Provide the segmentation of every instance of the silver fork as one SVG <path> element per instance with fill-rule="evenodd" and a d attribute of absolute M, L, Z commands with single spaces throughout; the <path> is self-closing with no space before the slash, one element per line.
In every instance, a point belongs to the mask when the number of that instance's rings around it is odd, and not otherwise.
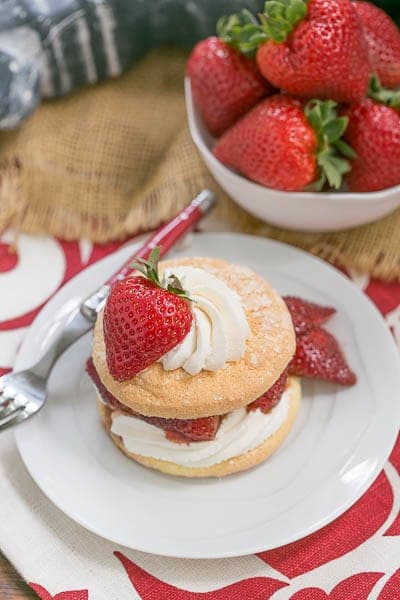
<path fill-rule="evenodd" d="M 130 257 L 117 273 L 102 286 L 87 298 L 75 309 L 70 312 L 59 334 L 55 338 L 37 363 L 28 369 L 15 373 L 10 373 L 0 377 L 0 431 L 7 429 L 24 421 L 39 412 L 47 400 L 47 381 L 53 367 L 58 359 L 68 347 L 93 328 L 98 313 L 106 301 L 112 283 L 123 278 L 132 272 L 131 264 L 133 259 L 138 257 L 147 258 L 154 247 L 160 246 L 162 257 L 170 250 L 182 236 L 195 226 L 215 205 L 216 199 L 213 193 L 208 190 L 204 190 L 184 209 L 168 223 L 160 228 L 143 246 Z"/>

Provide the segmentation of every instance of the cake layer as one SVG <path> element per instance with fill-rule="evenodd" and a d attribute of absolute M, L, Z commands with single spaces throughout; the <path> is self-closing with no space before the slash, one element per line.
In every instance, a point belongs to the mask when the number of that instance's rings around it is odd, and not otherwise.
<path fill-rule="evenodd" d="M 112 411 L 99 401 L 98 407 L 104 425 L 118 447 L 129 457 L 146 466 L 169 474 L 190 477 L 199 477 L 212 476 L 219 477 L 248 469 L 258 464 L 270 456 L 281 444 L 289 432 L 297 415 L 301 394 L 299 381 L 295 378 L 290 378 L 290 383 L 281 402 L 273 409 L 272 413 L 281 406 L 279 416 L 275 411 L 275 416 L 265 419 L 265 437 L 258 431 L 249 447 L 248 437 L 243 439 L 242 450 L 237 444 L 236 448 L 238 453 L 220 460 L 216 458 L 214 464 L 200 464 L 194 465 L 193 456 L 191 461 L 176 458 L 181 448 L 182 456 L 189 446 L 202 452 L 205 445 L 213 444 L 216 442 L 199 442 L 186 445 L 177 445 L 170 442 L 176 453 L 174 458 L 184 464 L 148 455 L 140 454 L 132 450 L 133 446 L 125 438 L 126 446 L 122 437 L 111 430 L 113 426 Z M 258 411 L 246 413 L 250 418 L 259 413 L 260 419 L 269 416 Z M 275 427 L 271 427 L 271 420 L 275 420 Z M 241 435 L 236 435 L 235 439 L 241 440 Z M 151 448 L 151 439 L 148 447 Z M 160 455 L 160 450 L 156 453 Z"/>
<path fill-rule="evenodd" d="M 101 312 L 98 318 L 94 333 L 93 360 L 102 383 L 120 402 L 141 415 L 183 419 L 194 419 L 211 415 L 222 415 L 247 405 L 257 399 L 277 381 L 295 352 L 295 336 L 291 317 L 283 300 L 262 277 L 247 268 L 216 259 L 199 258 L 161 262 L 159 271 L 185 265 L 206 269 L 239 294 L 252 333 L 246 343 L 246 351 L 244 357 L 236 362 L 228 363 L 225 368 L 214 372 L 204 370 L 193 377 L 180 368 L 167 372 L 160 363 L 155 363 L 128 381 L 118 382 L 110 374 L 107 365 Z"/>

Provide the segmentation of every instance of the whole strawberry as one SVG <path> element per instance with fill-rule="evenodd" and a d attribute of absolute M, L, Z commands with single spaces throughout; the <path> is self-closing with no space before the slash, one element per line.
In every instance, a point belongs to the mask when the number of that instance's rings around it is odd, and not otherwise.
<path fill-rule="evenodd" d="M 263 100 L 220 138 L 214 149 L 215 156 L 224 164 L 235 169 L 254 181 L 271 188 L 288 191 L 300 191 L 311 185 L 316 189 L 321 189 L 327 181 L 331 187 L 340 188 L 343 174 L 349 170 L 349 163 L 340 154 L 354 155 L 351 150 L 341 139 L 347 125 L 347 119 L 337 115 L 335 102 L 310 101 L 306 106 L 302 101 L 283 94 L 278 94 Z"/>
<path fill-rule="evenodd" d="M 355 0 L 354 6 L 362 22 L 365 36 L 367 41 L 370 61 L 372 69 L 385 87 L 392 88 L 400 86 L 400 30 L 385 11 L 367 1 Z"/>
<path fill-rule="evenodd" d="M 131 378 L 148 367 L 181 342 L 189 332 L 192 322 L 192 313 L 178 280 L 173 277 L 164 282 L 159 280 L 157 268 L 159 248 L 152 252 L 148 262 L 144 261 L 135 267 L 143 270 L 146 276 L 131 276 L 115 283 L 112 287 L 105 307 L 103 323 L 107 362 L 111 374 L 116 380 L 123 381 Z"/>
<path fill-rule="evenodd" d="M 272 92 L 272 88 L 260 74 L 255 61 L 246 57 L 216 37 L 210 37 L 196 44 L 189 58 L 187 69 L 187 73 L 190 78 L 193 100 L 204 121 L 207 128 L 212 135 L 217 136 L 221 134 L 251 108 L 263 97 Z"/>
<path fill-rule="evenodd" d="M 390 106 L 372 98 L 368 98 L 345 109 L 342 113 L 349 118 L 349 124 L 344 137 L 354 149 L 358 155 L 352 161 L 352 167 L 346 178 L 349 189 L 354 192 L 371 192 L 380 190 L 400 184 L 400 96 L 393 92 L 393 100 L 390 100 L 391 93 L 381 90 L 375 96 L 394 105 Z"/>
<path fill-rule="evenodd" d="M 260 71 L 272 85 L 291 94 L 308 98 L 332 99 L 338 102 L 349 103 L 358 101 L 366 94 L 371 72 L 367 46 L 360 19 L 351 0 L 266 0 L 264 14 L 259 15 L 259 22 L 247 11 L 228 17 L 223 17 L 219 24 L 219 30 L 224 40 L 248 55 L 256 54 L 256 58 Z"/>

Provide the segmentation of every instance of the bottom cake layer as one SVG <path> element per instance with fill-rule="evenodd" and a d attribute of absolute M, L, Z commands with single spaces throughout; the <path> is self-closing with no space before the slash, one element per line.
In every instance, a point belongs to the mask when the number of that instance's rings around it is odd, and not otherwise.
<path fill-rule="evenodd" d="M 201 466 L 191 466 L 147 455 L 147 456 L 128 450 L 121 436 L 111 432 L 112 422 L 112 410 L 105 405 L 99 398 L 98 407 L 104 426 L 114 442 L 123 453 L 143 465 L 160 471 L 169 474 L 188 477 L 219 477 L 246 470 L 262 462 L 278 449 L 288 434 L 295 420 L 300 403 L 301 389 L 299 381 L 295 378 L 291 377 L 285 392 L 287 408 L 283 420 L 272 434 L 267 427 L 265 439 L 253 448 L 215 463 Z M 175 444 L 176 452 L 179 453 L 179 447 L 182 446 L 182 452 L 187 452 L 188 445 L 193 452 L 200 448 L 199 443 L 203 448 L 207 445 L 214 442 L 194 442 L 190 444 Z M 157 428 L 144 424 L 148 427 Z"/>

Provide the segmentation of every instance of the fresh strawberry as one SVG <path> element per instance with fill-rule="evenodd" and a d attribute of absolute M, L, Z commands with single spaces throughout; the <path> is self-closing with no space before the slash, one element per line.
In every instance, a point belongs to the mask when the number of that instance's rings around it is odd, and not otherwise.
<path fill-rule="evenodd" d="M 347 119 L 338 118 L 334 102 L 313 100 L 304 105 L 303 101 L 283 94 L 277 94 L 263 100 L 221 137 L 214 149 L 215 156 L 224 164 L 235 169 L 249 178 L 265 186 L 286 191 L 301 191 L 312 184 L 314 189 L 321 189 L 328 180 L 330 187 L 339 188 L 342 181 L 342 175 L 350 170 L 348 161 L 339 156 L 340 153 L 355 156 L 341 138 L 347 126 Z"/>
<path fill-rule="evenodd" d="M 291 315 L 295 331 L 297 336 L 320 326 L 328 320 L 332 315 L 336 313 L 336 309 L 332 307 L 326 307 L 297 297 L 287 296 L 282 298 L 285 302 Z"/>
<path fill-rule="evenodd" d="M 192 322 L 192 313 L 179 282 L 174 276 L 165 281 L 159 281 L 157 267 L 159 248 L 152 252 L 149 262 L 143 261 L 144 265 L 135 265 L 147 276 L 130 276 L 115 283 L 112 287 L 105 307 L 103 323 L 107 362 L 110 372 L 116 380 L 123 381 L 131 378 L 154 363 L 183 340 L 189 332 Z"/>
<path fill-rule="evenodd" d="M 224 41 L 251 57 L 256 52 L 256 58 L 260 71 L 272 85 L 291 94 L 308 98 L 330 99 L 346 103 L 359 101 L 367 92 L 371 69 L 366 41 L 361 21 L 351 0 L 266 0 L 264 13 L 259 16 L 259 22 L 247 11 L 228 17 L 224 17 L 219 23 L 218 29 Z"/>
<path fill-rule="evenodd" d="M 117 399 L 103 384 L 94 365 L 93 361 L 90 357 L 86 364 L 86 370 L 93 382 L 105 404 L 114 410 L 119 410 L 166 431 L 166 437 L 172 441 L 178 442 L 181 437 L 186 444 L 189 441 L 206 441 L 214 439 L 220 423 L 221 416 L 213 416 L 204 418 L 192 419 L 168 419 L 156 417 L 148 417 L 135 412 L 117 400 Z"/>
<path fill-rule="evenodd" d="M 104 386 L 94 365 L 92 358 L 89 358 L 86 363 L 86 371 L 89 376 L 94 384 L 104 403 L 111 408 L 131 413 L 130 409 L 118 401 L 116 397 Z"/>
<path fill-rule="evenodd" d="M 145 417 L 141 416 L 140 418 L 151 424 L 164 430 L 178 433 L 189 441 L 209 441 L 215 439 L 220 423 L 221 416 L 215 416 L 193 419 L 165 419 L 154 417 Z"/>
<path fill-rule="evenodd" d="M 187 72 L 190 78 L 193 100 L 202 117 L 207 128 L 212 135 L 219 136 L 251 108 L 263 97 L 272 92 L 272 88 L 260 74 L 255 61 L 246 57 L 216 37 L 210 37 L 196 44 L 189 58 Z"/>
<path fill-rule="evenodd" d="M 364 32 L 367 42 L 371 66 L 373 71 L 379 78 L 383 86 L 390 88 L 394 88 L 400 86 L 400 30 L 385 11 L 370 2 L 359 0 L 354 0 L 354 6 L 362 22 Z"/>
<path fill-rule="evenodd" d="M 301 335 L 297 338 L 297 345 L 295 355 L 289 365 L 289 373 L 295 375 L 303 377 L 321 379 L 343 385 L 351 386 L 356 383 L 356 377 L 349 367 L 337 341 L 332 334 L 321 328 L 315 328 Z"/>
<path fill-rule="evenodd" d="M 370 98 L 345 109 L 342 113 L 349 118 L 349 124 L 345 134 L 345 138 L 358 154 L 352 162 L 352 167 L 346 179 L 349 189 L 354 192 L 372 192 L 400 184 L 400 93 L 375 88 L 371 92 L 376 98 L 394 105 L 390 106 Z M 374 86 L 378 85 L 375 80 Z"/>
<path fill-rule="evenodd" d="M 282 396 L 287 384 L 288 374 L 288 369 L 285 369 L 279 378 L 272 387 L 259 398 L 247 406 L 247 410 L 251 411 L 259 409 L 264 413 L 268 413 L 273 407 L 277 405 Z"/>

